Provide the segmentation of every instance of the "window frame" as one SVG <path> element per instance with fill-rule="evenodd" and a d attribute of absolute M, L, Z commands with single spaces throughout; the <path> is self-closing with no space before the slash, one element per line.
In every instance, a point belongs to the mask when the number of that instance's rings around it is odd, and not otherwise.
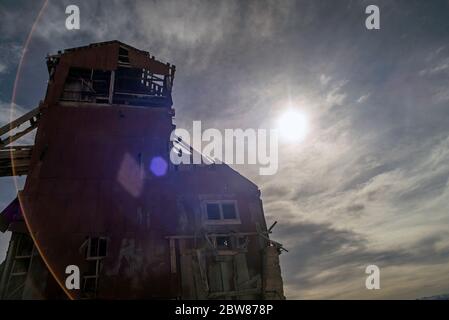
<path fill-rule="evenodd" d="M 94 260 L 99 260 L 104 258 L 107 257 L 108 246 L 109 242 L 107 237 L 89 237 L 87 240 L 87 245 L 86 250 L 85 259 L 89 261 Z M 98 239 L 97 248 L 97 256 L 92 256 L 90 255 L 92 246 L 93 245 L 92 243 L 94 239 Z M 106 246 L 105 251 L 105 255 L 103 256 L 100 255 L 100 252 L 101 242 L 104 241 Z"/>
<path fill-rule="evenodd" d="M 239 212 L 237 200 L 203 200 L 202 204 L 203 218 L 203 222 L 208 225 L 216 225 L 237 224 L 241 224 L 240 214 Z M 236 217 L 233 219 L 224 219 L 223 212 L 222 204 L 232 204 L 234 205 Z M 209 219 L 208 213 L 207 210 L 207 205 L 209 204 L 218 204 L 220 218 L 218 219 Z"/>

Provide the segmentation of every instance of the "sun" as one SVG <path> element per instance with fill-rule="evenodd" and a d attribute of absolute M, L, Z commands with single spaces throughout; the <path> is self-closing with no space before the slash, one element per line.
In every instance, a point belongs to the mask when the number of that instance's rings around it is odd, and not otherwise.
<path fill-rule="evenodd" d="M 278 120 L 278 127 L 280 134 L 281 138 L 289 142 L 300 142 L 304 140 L 307 135 L 309 131 L 309 122 L 306 114 L 296 109 L 291 108 L 286 111 L 282 114 Z"/>

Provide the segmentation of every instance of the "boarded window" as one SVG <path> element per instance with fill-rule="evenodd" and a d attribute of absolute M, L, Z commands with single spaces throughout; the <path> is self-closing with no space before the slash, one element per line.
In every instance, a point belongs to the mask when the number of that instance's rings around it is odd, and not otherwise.
<path fill-rule="evenodd" d="M 98 103 L 108 103 L 109 99 L 109 92 L 111 73 L 110 71 L 96 70 L 83 68 L 71 67 L 68 75 L 66 79 L 61 99 L 63 101 L 85 102 Z"/>

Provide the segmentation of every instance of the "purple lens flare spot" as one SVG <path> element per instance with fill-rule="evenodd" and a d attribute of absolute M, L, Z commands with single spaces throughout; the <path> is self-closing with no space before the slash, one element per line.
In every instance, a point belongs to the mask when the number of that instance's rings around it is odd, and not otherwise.
<path fill-rule="evenodd" d="M 163 176 L 167 173 L 168 166 L 167 161 L 163 158 L 159 156 L 152 158 L 150 165 L 150 169 L 153 174 L 158 177 Z"/>

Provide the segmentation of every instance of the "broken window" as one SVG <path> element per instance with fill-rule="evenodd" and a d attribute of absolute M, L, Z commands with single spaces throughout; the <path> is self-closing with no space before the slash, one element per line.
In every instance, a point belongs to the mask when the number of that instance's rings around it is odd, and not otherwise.
<path fill-rule="evenodd" d="M 144 68 L 134 68 L 119 66 L 116 71 L 115 76 L 115 80 L 113 102 L 115 104 L 124 104 L 142 106 L 166 106 L 171 105 L 171 93 L 168 84 L 170 82 L 168 76 L 156 74 Z"/>
<path fill-rule="evenodd" d="M 99 280 L 101 264 L 101 259 L 94 260 L 88 260 L 87 270 L 83 276 L 82 292 L 84 298 L 95 298 L 96 296 Z"/>
<path fill-rule="evenodd" d="M 217 235 L 213 235 L 211 237 L 210 235 L 211 243 L 213 247 L 219 250 L 241 250 L 245 251 L 247 247 L 249 241 L 247 236 L 245 236 L 234 234 L 221 234 Z"/>
<path fill-rule="evenodd" d="M 216 239 L 216 248 L 220 250 L 232 249 L 232 242 L 231 237 L 227 236 L 217 236 Z"/>
<path fill-rule="evenodd" d="M 86 259 L 96 259 L 103 258 L 106 256 L 107 250 L 107 239 L 105 238 L 89 238 L 88 244 L 86 250 Z"/>
<path fill-rule="evenodd" d="M 84 298 L 95 298 L 98 285 L 102 260 L 107 254 L 107 238 L 101 237 L 93 237 L 87 239 L 82 246 L 86 246 L 85 256 L 87 265 L 83 276 L 83 280 L 82 289 Z"/>
<path fill-rule="evenodd" d="M 26 234 L 13 233 L 12 239 L 10 243 L 10 250 L 12 251 L 11 264 L 8 268 L 5 262 L 4 277 L 5 285 L 3 294 L 3 298 L 8 299 L 21 299 L 24 290 L 28 272 L 30 269 L 32 263 L 34 252 L 34 244 L 32 238 Z"/>
<path fill-rule="evenodd" d="M 224 200 L 220 201 L 207 201 L 205 205 L 205 212 L 206 210 L 205 219 L 209 222 L 214 222 L 218 223 L 225 222 L 240 222 L 238 213 L 237 208 L 236 201 Z"/>
<path fill-rule="evenodd" d="M 84 276 L 83 279 L 83 285 L 82 289 L 84 298 L 95 298 L 98 285 L 98 277 L 96 276 Z"/>
<path fill-rule="evenodd" d="M 127 49 L 123 47 L 120 47 L 119 50 L 119 56 L 118 60 L 119 64 L 128 65 L 129 65 L 130 62 L 129 57 L 129 53 Z"/>
<path fill-rule="evenodd" d="M 116 71 L 107 71 L 84 68 L 71 67 L 65 82 L 60 101 L 78 102 L 132 105 L 139 106 L 166 107 L 172 105 L 171 94 L 171 77 L 168 75 L 156 74 L 149 70 L 144 68 L 131 68 L 129 64 L 128 50 L 121 48 L 119 54 L 119 65 Z"/>
<path fill-rule="evenodd" d="M 63 101 L 87 102 L 96 103 L 109 103 L 109 90 L 111 78 L 111 71 L 96 70 L 83 68 L 71 67 L 68 75 L 66 79 L 61 99 Z"/>

